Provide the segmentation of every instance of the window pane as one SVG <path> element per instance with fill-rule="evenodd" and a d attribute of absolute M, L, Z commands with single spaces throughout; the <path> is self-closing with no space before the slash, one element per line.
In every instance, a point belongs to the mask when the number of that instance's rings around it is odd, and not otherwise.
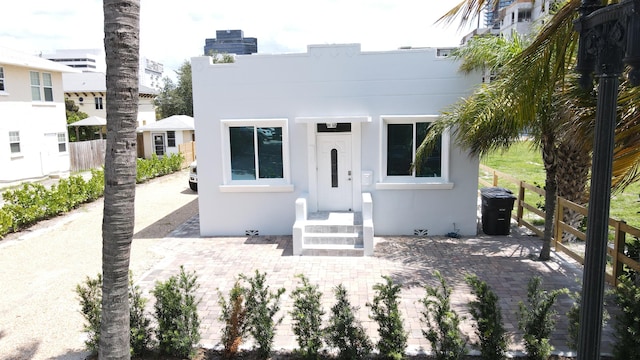
<path fill-rule="evenodd" d="M 442 173 L 441 170 L 441 137 L 439 137 L 434 147 L 429 155 L 423 158 L 423 160 L 420 165 L 416 167 L 416 177 L 440 177 Z M 416 149 L 419 147 L 429 131 L 430 123 L 416 123 Z"/>
<path fill-rule="evenodd" d="M 53 90 L 54 89 L 45 87 L 44 89 L 45 101 L 49 101 L 49 102 L 53 101 Z"/>
<path fill-rule="evenodd" d="M 20 143 L 11 143 L 10 145 L 11 153 L 20 153 Z"/>
<path fill-rule="evenodd" d="M 259 178 L 283 178 L 283 161 L 282 138 L 282 127 L 271 128 L 257 128 L 258 136 L 258 152 Z"/>
<path fill-rule="evenodd" d="M 252 126 L 247 126 L 245 127 L 230 127 L 229 129 L 230 143 L 232 180 L 256 180 L 254 134 L 255 128 Z"/>
<path fill-rule="evenodd" d="M 387 176 L 412 175 L 411 166 L 413 154 L 413 124 L 388 124 L 387 155 Z"/>
<path fill-rule="evenodd" d="M 176 145 L 175 131 L 167 131 L 167 139 L 168 147 L 175 147 Z"/>
<path fill-rule="evenodd" d="M 52 78 L 50 73 L 44 73 L 42 74 L 43 80 L 43 85 L 46 87 L 52 87 Z"/>
<path fill-rule="evenodd" d="M 18 142 L 20 141 L 19 132 L 20 131 L 10 131 L 9 134 L 10 142 Z"/>
<path fill-rule="evenodd" d="M 35 101 L 39 101 L 41 100 L 40 89 L 39 87 L 32 86 L 31 88 L 32 96 L 32 100 Z"/>
<path fill-rule="evenodd" d="M 331 152 L 331 160 L 330 158 L 331 164 L 330 163 L 331 172 L 331 183 L 332 188 L 337 188 L 338 186 L 338 154 L 337 149 L 332 149 Z"/>
<path fill-rule="evenodd" d="M 58 144 L 59 152 L 66 152 L 66 138 L 65 133 L 58 133 L 57 136 L 58 140 Z"/>
<path fill-rule="evenodd" d="M 40 81 L 39 74 L 40 73 L 31 71 L 30 73 L 30 77 L 31 85 L 34 86 L 40 86 Z"/>

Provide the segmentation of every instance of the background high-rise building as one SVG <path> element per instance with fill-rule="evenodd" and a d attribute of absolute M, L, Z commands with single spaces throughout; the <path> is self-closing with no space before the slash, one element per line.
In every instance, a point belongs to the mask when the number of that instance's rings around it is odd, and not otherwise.
<path fill-rule="evenodd" d="M 214 53 L 243 54 L 250 54 L 257 53 L 257 39 L 252 37 L 244 37 L 243 30 L 216 30 L 216 38 L 211 38 L 205 39 L 204 55 L 210 55 Z"/>

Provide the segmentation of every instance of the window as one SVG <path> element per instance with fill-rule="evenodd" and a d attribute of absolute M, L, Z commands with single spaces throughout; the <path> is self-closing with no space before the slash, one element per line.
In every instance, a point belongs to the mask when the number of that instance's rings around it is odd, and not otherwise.
<path fill-rule="evenodd" d="M 42 74 L 43 80 L 43 88 L 45 101 L 50 102 L 54 101 L 53 100 L 53 89 L 52 78 L 50 73 L 44 73 Z"/>
<path fill-rule="evenodd" d="M 5 83 L 4 72 L 3 67 L 0 67 L 0 91 L 5 91 Z"/>
<path fill-rule="evenodd" d="M 53 90 L 52 77 L 50 73 L 42 73 L 42 80 L 39 72 L 31 71 L 30 74 L 30 78 L 32 98 L 33 101 L 43 101 L 43 93 L 44 95 L 44 101 L 49 102 L 53 102 Z"/>
<path fill-rule="evenodd" d="M 9 139 L 10 149 L 12 154 L 17 154 L 21 152 L 20 143 L 20 138 L 19 131 L 10 131 L 9 134 Z"/>
<path fill-rule="evenodd" d="M 411 184 L 448 184 L 444 187 L 451 186 L 448 182 L 448 152 L 449 136 L 446 132 L 438 138 L 433 148 L 422 160 L 419 166 L 414 166 L 416 159 L 417 150 L 430 130 L 432 124 L 438 116 L 384 116 L 383 121 L 383 137 L 381 141 L 385 142 L 382 147 L 382 183 Z"/>
<path fill-rule="evenodd" d="M 224 191 L 241 191 L 232 187 L 235 185 L 246 186 L 242 189 L 249 191 L 292 191 L 293 187 L 289 183 L 288 149 L 287 132 L 287 119 L 263 119 L 259 120 L 222 120 L 222 136 L 224 147 L 223 157 L 225 185 L 220 188 Z M 247 184 L 260 186 L 253 189 L 247 188 Z M 263 185 L 272 185 L 267 188 Z"/>
<path fill-rule="evenodd" d="M 167 146 L 170 147 L 174 147 L 176 146 L 176 142 L 175 131 L 167 131 Z"/>
<path fill-rule="evenodd" d="M 30 71 L 30 75 L 31 89 L 32 96 L 32 100 L 35 101 L 41 101 L 40 84 L 40 79 L 39 72 Z"/>
<path fill-rule="evenodd" d="M 58 144 L 58 148 L 59 152 L 65 152 L 67 151 L 66 146 L 66 134 L 64 133 L 59 133 L 57 134 Z"/>
<path fill-rule="evenodd" d="M 103 109 L 103 98 L 101 97 L 95 97 L 95 109 L 96 109 L 100 110 Z"/>

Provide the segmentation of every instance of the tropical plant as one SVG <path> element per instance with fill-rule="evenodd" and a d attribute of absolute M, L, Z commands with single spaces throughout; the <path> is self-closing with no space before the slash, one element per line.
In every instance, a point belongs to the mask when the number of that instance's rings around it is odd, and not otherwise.
<path fill-rule="evenodd" d="M 519 318 L 519 328 L 524 334 L 523 336 L 528 357 L 531 360 L 546 360 L 550 355 L 553 347 L 550 343 L 550 337 L 555 328 L 557 312 L 553 308 L 557 299 L 560 295 L 568 293 L 568 289 L 565 288 L 548 291 L 541 288 L 542 280 L 540 276 L 533 276 L 528 283 L 527 292 L 527 303 L 520 301 L 518 314 Z"/>
<path fill-rule="evenodd" d="M 307 359 L 317 359 L 319 351 L 322 346 L 322 317 L 325 313 L 321 303 L 322 294 L 318 289 L 318 285 L 314 285 L 310 284 L 308 279 L 301 273 L 296 276 L 300 279 L 301 283 L 292 293 L 293 303 L 293 309 L 290 314 L 293 322 L 293 331 L 296 336 L 299 347 L 299 351 L 302 356 Z"/>
<path fill-rule="evenodd" d="M 426 294 L 424 298 L 420 300 L 424 308 L 421 312 L 421 322 L 425 324 L 427 329 L 422 331 L 423 335 L 431 344 L 431 349 L 437 360 L 460 360 L 467 352 L 466 346 L 467 340 L 466 336 L 462 333 L 459 327 L 460 323 L 464 318 L 461 318 L 451 307 L 450 299 L 452 290 L 446 283 L 440 272 L 436 270 L 433 274 L 436 279 L 439 283 L 439 286 L 425 285 Z"/>
<path fill-rule="evenodd" d="M 507 342 L 506 332 L 503 325 L 502 319 L 502 315 L 497 296 L 491 289 L 486 282 L 479 280 L 476 275 L 468 274 L 465 278 L 467 283 L 471 288 L 471 292 L 476 298 L 468 304 L 471 315 L 475 322 L 476 334 L 479 340 L 479 345 L 482 359 L 487 360 L 501 360 L 506 358 Z"/>
<path fill-rule="evenodd" d="M 140 7 L 140 0 L 103 0 L 104 24 L 104 42 L 106 58 L 106 96 L 107 136 L 105 156 L 105 168 L 104 211 L 102 228 L 103 240 L 102 263 L 103 286 L 101 333 L 99 347 L 100 359 L 129 359 L 130 321 L 128 294 L 130 252 L 134 226 L 134 207 L 136 176 L 136 135 L 138 108 L 138 90 Z"/>
<path fill-rule="evenodd" d="M 352 306 L 348 298 L 348 293 L 345 287 L 341 283 L 334 288 L 334 293 L 337 301 L 331 309 L 328 325 L 325 329 L 325 339 L 328 345 L 338 349 L 338 358 L 342 360 L 352 360 L 364 358 L 370 354 L 373 348 L 371 341 L 363 327 L 356 317 L 357 307 Z"/>
<path fill-rule="evenodd" d="M 399 360 L 403 358 L 405 350 L 407 346 L 408 333 L 403 329 L 403 320 L 399 308 L 399 294 L 401 290 L 401 286 L 397 284 L 388 276 L 383 276 L 384 283 L 375 284 L 373 288 L 376 292 L 372 303 L 367 302 L 366 306 L 370 307 L 372 313 L 369 317 L 378 323 L 378 331 L 379 339 L 376 345 L 380 355 L 385 358 Z"/>
<path fill-rule="evenodd" d="M 498 68 L 496 80 L 482 86 L 471 96 L 444 112 L 442 123 L 433 128 L 452 129 L 458 143 L 476 155 L 483 155 L 492 151 L 507 148 L 520 139 L 522 132 L 528 132 L 537 148 L 542 152 L 546 172 L 545 191 L 545 225 L 544 240 L 539 259 L 548 260 L 550 256 L 551 227 L 555 204 L 556 194 L 580 203 L 585 201 L 585 190 L 588 177 L 593 138 L 595 103 L 592 93 L 581 89 L 577 84 L 574 71 L 578 34 L 574 30 L 574 21 L 578 15 L 580 0 L 570 0 L 561 4 L 529 45 L 510 59 L 503 56 L 481 57 L 468 57 L 471 65 L 464 69 L 487 69 L 487 63 L 494 61 L 493 69 Z M 616 135 L 616 147 L 614 151 L 613 180 L 614 192 L 640 178 L 640 140 L 636 135 L 640 126 L 640 110 L 632 104 L 640 101 L 640 92 L 636 89 L 630 89 L 623 84 L 618 104 L 620 119 Z M 463 0 L 438 21 L 449 23 L 460 17 L 462 27 L 471 19 L 480 15 L 489 0 Z M 426 139 L 418 153 L 416 165 L 434 139 Z M 462 47 L 463 55 L 467 46 L 474 47 L 473 40 L 466 46 Z M 431 131 L 428 136 L 436 138 L 438 131 Z M 579 221 L 579 216 L 574 216 L 573 222 Z M 475 45 L 482 46 L 482 41 L 476 41 Z"/>

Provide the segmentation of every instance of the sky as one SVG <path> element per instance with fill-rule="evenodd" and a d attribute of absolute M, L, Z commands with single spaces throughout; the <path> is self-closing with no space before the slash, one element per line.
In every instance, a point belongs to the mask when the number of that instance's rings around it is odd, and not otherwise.
<path fill-rule="evenodd" d="M 174 71 L 192 57 L 203 55 L 205 39 L 216 37 L 216 30 L 242 30 L 245 36 L 258 38 L 258 52 L 272 54 L 306 52 L 307 46 L 313 44 L 333 44 L 360 43 L 362 51 L 376 51 L 393 50 L 403 46 L 422 47 L 457 46 L 470 29 L 458 30 L 458 22 L 448 26 L 434 24 L 436 20 L 456 4 L 456 0 L 209 0 L 141 0 L 140 29 L 140 55 L 163 64 L 166 76 L 173 77 Z M 4 15 L 0 25 L 0 45 L 33 54 L 50 53 L 60 49 L 94 49 L 103 47 L 103 13 L 101 0 L 24 0 L 12 2 L 12 10 Z"/>

